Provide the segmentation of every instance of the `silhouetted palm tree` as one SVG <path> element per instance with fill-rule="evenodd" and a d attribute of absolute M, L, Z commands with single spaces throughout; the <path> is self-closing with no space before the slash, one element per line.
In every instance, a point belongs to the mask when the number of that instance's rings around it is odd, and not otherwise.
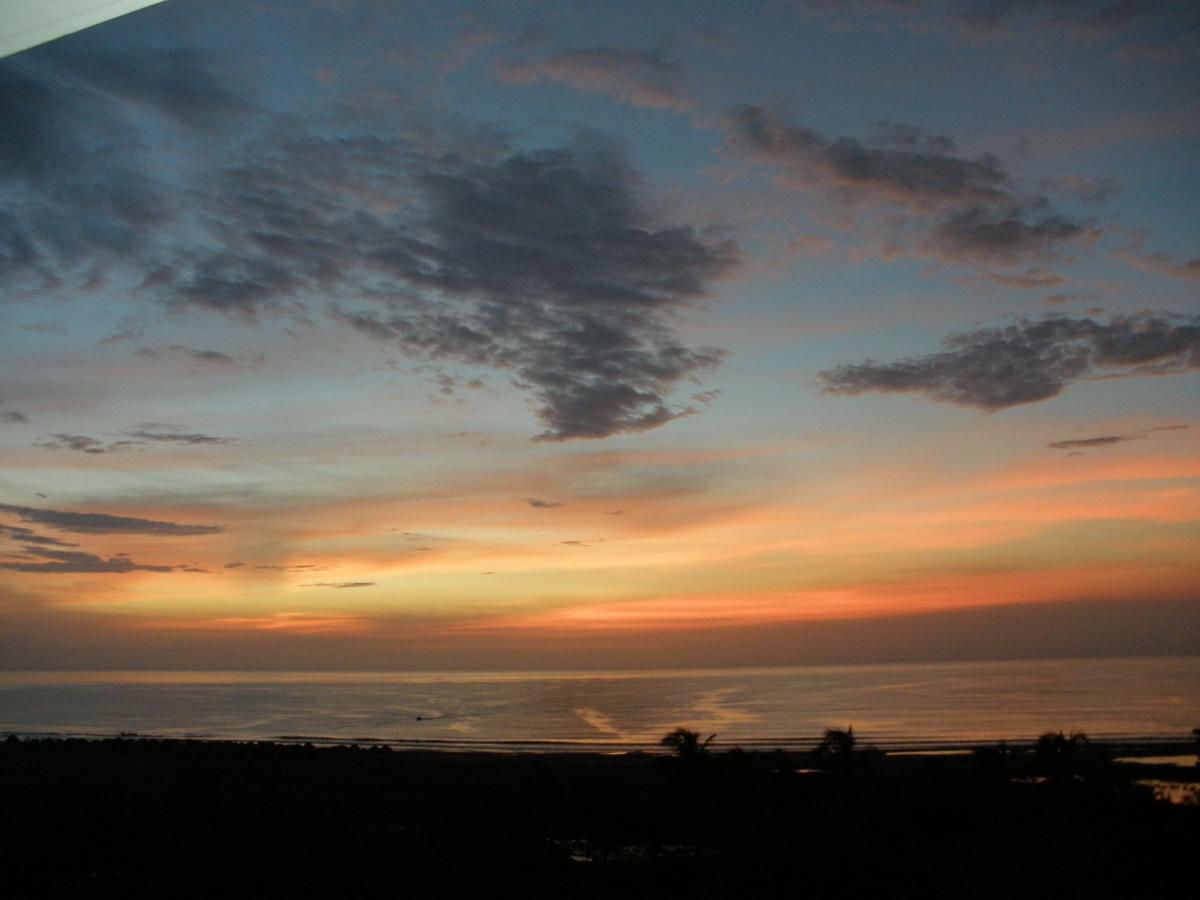
<path fill-rule="evenodd" d="M 716 733 L 712 734 L 702 741 L 699 732 L 689 730 L 681 726 L 668 733 L 660 740 L 660 744 L 673 750 L 680 759 L 693 759 L 698 757 L 707 750 L 708 745 L 715 739 Z"/>
<path fill-rule="evenodd" d="M 854 753 L 856 742 L 852 725 L 845 730 L 837 729 L 826 729 L 821 742 L 818 746 L 817 751 L 818 755 L 843 760 L 847 759 Z"/>
<path fill-rule="evenodd" d="M 844 729 L 827 729 L 817 747 L 812 751 L 811 758 L 817 766 L 845 773 L 877 769 L 884 762 L 884 754 L 875 747 L 859 747 L 852 725 Z"/>
<path fill-rule="evenodd" d="M 1090 742 L 1086 734 L 1081 732 L 1064 733 L 1060 731 L 1043 733 L 1037 740 L 1033 754 L 1035 766 L 1052 782 L 1086 781 L 1095 786 L 1119 787 L 1123 780 L 1113 766 L 1109 753 L 1101 746 Z"/>
<path fill-rule="evenodd" d="M 1049 770 L 1048 774 L 1052 777 L 1061 777 L 1070 778 L 1077 773 L 1089 747 L 1087 735 L 1079 732 L 1073 732 L 1068 735 L 1060 732 L 1046 732 L 1039 737 L 1034 748 L 1034 758 L 1037 763 Z"/>

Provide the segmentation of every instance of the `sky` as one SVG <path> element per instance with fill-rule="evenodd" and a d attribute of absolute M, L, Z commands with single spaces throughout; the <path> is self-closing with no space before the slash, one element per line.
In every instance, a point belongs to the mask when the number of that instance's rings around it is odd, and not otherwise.
<path fill-rule="evenodd" d="M 1163 0 L 799 0 L 755 3 L 203 2 L 172 0 L 0 60 L 0 668 L 497 669 L 656 667 L 1200 653 L 1200 217 L 1200 7 Z"/>

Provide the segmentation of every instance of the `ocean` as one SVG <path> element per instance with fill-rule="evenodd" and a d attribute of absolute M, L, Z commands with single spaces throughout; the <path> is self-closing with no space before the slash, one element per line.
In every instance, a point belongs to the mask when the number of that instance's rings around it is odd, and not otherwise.
<path fill-rule="evenodd" d="M 375 743 L 448 749 L 613 751 L 654 748 L 662 734 L 680 725 L 715 737 L 714 747 L 812 747 L 825 729 L 853 727 L 861 741 L 885 748 L 935 748 L 959 743 L 1032 740 L 1045 731 L 1082 731 L 1095 738 L 1187 739 L 1200 723 L 1200 657 L 982 662 L 673 671 L 472 673 L 218 672 L 0 672 L 0 735 L 116 736 Z"/>

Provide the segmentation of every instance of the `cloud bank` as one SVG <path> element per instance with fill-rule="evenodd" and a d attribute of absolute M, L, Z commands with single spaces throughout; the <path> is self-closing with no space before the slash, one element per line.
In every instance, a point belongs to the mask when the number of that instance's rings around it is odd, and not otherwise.
<path fill-rule="evenodd" d="M 219 533 L 224 530 L 222 526 L 210 525 L 191 525 L 99 513 L 82 513 L 45 509 L 40 509 L 0 503 L 0 512 L 9 513 L 26 522 L 44 525 L 66 532 L 95 534 L 137 534 L 159 536 L 190 536 Z"/>
<path fill-rule="evenodd" d="M 883 123 L 878 141 L 871 145 L 849 136 L 832 137 L 785 121 L 782 117 L 759 106 L 743 105 L 728 111 L 723 119 L 728 148 L 737 157 L 777 170 L 781 184 L 796 190 L 832 192 L 834 198 L 852 207 L 899 207 L 907 218 L 932 222 L 919 239 L 923 251 L 943 260 L 976 263 L 1014 263 L 1027 259 L 1053 259 L 1062 245 L 1099 236 L 1095 224 L 1063 215 L 1046 196 L 1022 194 L 995 156 L 986 155 L 973 159 L 960 155 L 949 137 L 930 134 L 912 126 Z"/>
<path fill-rule="evenodd" d="M 1200 369 L 1200 317 L 1146 314 L 1098 322 L 1088 318 L 1055 317 L 1036 321 L 1022 320 L 1012 326 L 953 334 L 944 339 L 942 352 L 890 362 L 869 361 L 839 366 L 818 376 L 827 393 L 857 395 L 871 392 L 922 394 L 934 400 L 992 411 L 1053 398 L 1073 382 L 1090 377 L 1110 375 L 1166 374 Z"/>
<path fill-rule="evenodd" d="M 30 561 L 0 561 L 0 569 L 30 573 L 126 573 L 135 571 L 172 572 L 177 568 L 172 566 L 139 564 L 124 556 L 104 558 L 86 552 L 53 550 L 42 547 L 27 547 L 23 556 L 31 557 Z"/>
<path fill-rule="evenodd" d="M 9 123 L 0 142 L 0 225 L 0 286 L 26 298 L 65 285 L 86 291 L 110 281 L 177 311 L 213 311 L 254 326 L 281 315 L 310 319 L 317 312 L 419 358 L 504 371 L 532 397 L 544 440 L 596 438 L 654 428 L 697 409 L 670 399 L 674 389 L 718 365 L 719 349 L 686 347 L 676 334 L 676 317 L 739 265 L 738 247 L 693 225 L 664 220 L 622 146 L 604 136 L 585 132 L 563 146 L 520 150 L 492 132 L 397 100 L 388 109 L 346 101 L 302 122 L 232 99 L 203 56 L 166 52 L 138 63 L 50 54 L 22 56 L 22 64 L 0 63 L 0 118 Z M 147 149 L 151 141 L 130 111 L 151 116 L 173 139 L 199 147 L 171 184 L 157 177 Z M 617 69 L 645 82 L 640 99 L 671 69 L 657 57 L 604 49 L 558 64 Z M 229 366 L 227 354 L 176 347 L 198 361 Z M 179 79 L 162 74 L 177 61 L 195 78 Z"/>

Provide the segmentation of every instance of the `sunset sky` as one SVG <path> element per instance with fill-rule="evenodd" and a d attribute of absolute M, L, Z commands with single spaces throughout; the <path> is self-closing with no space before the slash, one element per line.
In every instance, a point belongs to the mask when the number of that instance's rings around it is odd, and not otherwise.
<path fill-rule="evenodd" d="M 198 2 L 171 0 L 0 61 L 0 668 L 569 668 L 1200 652 L 1200 6 L 1163 0 L 800 0 L 756 3 Z"/>

